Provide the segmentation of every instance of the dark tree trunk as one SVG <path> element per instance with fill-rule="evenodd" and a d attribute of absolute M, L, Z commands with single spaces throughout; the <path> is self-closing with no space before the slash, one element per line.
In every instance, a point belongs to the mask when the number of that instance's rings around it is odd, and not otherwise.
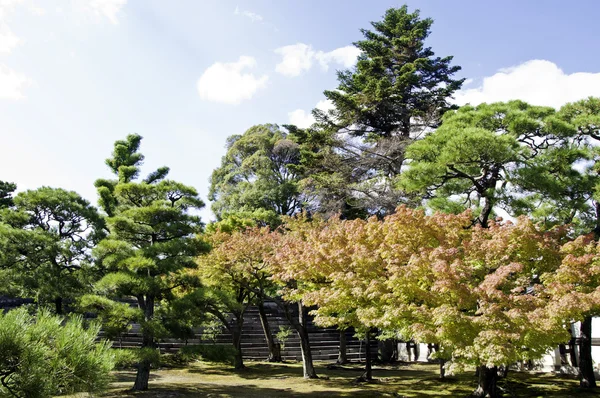
<path fill-rule="evenodd" d="M 382 362 L 387 363 L 391 363 L 395 362 L 398 358 L 397 347 L 399 342 L 395 339 L 386 339 L 378 342 L 379 352 L 379 358 Z"/>
<path fill-rule="evenodd" d="M 370 331 L 367 331 L 365 335 L 365 344 L 366 342 L 365 351 L 365 355 L 366 359 L 365 366 L 365 371 L 362 377 L 363 381 L 372 381 L 372 357 L 371 346 Z"/>
<path fill-rule="evenodd" d="M 488 226 L 489 217 L 491 213 L 493 208 L 493 204 L 491 199 L 488 197 L 484 197 L 484 205 L 481 211 L 481 213 L 479 217 L 479 223 L 482 227 L 487 228 Z"/>
<path fill-rule="evenodd" d="M 143 391 L 148 390 L 148 386 L 151 366 L 150 360 L 144 359 L 138 363 L 136 378 L 134 383 L 133 390 L 136 391 Z"/>
<path fill-rule="evenodd" d="M 277 304 L 283 311 L 286 318 L 290 324 L 295 329 L 300 341 L 303 363 L 303 372 L 304 378 L 310 379 L 313 378 L 319 378 L 314 367 L 307 328 L 307 315 L 306 310 L 301 302 L 297 302 L 299 314 L 297 319 L 295 319 L 286 303 L 276 299 L 275 301 Z"/>
<path fill-rule="evenodd" d="M 591 341 L 592 323 L 592 317 L 588 316 L 581 322 L 580 331 L 580 353 L 579 370 L 580 386 L 584 388 L 596 388 L 596 383 L 594 373 L 592 357 L 591 353 L 592 349 Z"/>
<path fill-rule="evenodd" d="M 234 361 L 234 369 L 239 370 L 244 368 L 242 349 L 241 347 L 242 333 L 241 327 L 237 325 L 233 328 L 232 336 L 232 340 L 233 346 L 235 350 Z"/>
<path fill-rule="evenodd" d="M 148 389 L 149 378 L 150 376 L 151 363 L 149 359 L 143 358 L 138 364 L 136 378 L 132 389 L 135 391 L 143 391 Z M 138 296 L 138 304 L 144 313 L 144 318 L 145 322 L 149 322 L 153 319 L 154 311 L 154 297 L 149 296 L 145 298 L 142 296 Z M 146 348 L 155 349 L 155 344 L 154 337 L 151 329 L 143 324 L 142 331 L 142 349 Z"/>
<path fill-rule="evenodd" d="M 235 322 L 233 326 L 230 330 L 232 335 L 232 343 L 235 350 L 234 361 L 234 369 L 239 370 L 245 368 L 243 361 L 243 356 L 241 344 L 242 340 L 242 334 L 244 322 L 244 314 L 245 308 L 242 312 L 234 313 L 234 320 Z"/>
<path fill-rule="evenodd" d="M 339 344 L 338 357 L 336 363 L 337 364 L 342 365 L 347 363 L 347 347 L 346 330 L 341 330 L 340 328 L 339 333 Z"/>
<path fill-rule="evenodd" d="M 56 297 L 54 301 L 55 307 L 55 311 L 57 315 L 62 315 L 63 313 L 63 301 L 62 297 Z"/>
<path fill-rule="evenodd" d="M 269 355 L 267 360 L 270 362 L 280 362 L 282 361 L 281 357 L 280 346 L 274 342 L 275 340 L 271 332 L 266 313 L 264 307 L 264 303 L 261 299 L 258 304 L 258 310 L 261 323 L 269 351 Z"/>
<path fill-rule="evenodd" d="M 318 378 L 313 362 L 307 327 L 307 314 L 305 308 L 300 301 L 298 304 L 299 317 L 297 322 L 291 322 L 296 330 L 300 340 L 303 363 L 303 377 L 307 379 Z"/>
<path fill-rule="evenodd" d="M 496 366 L 490 368 L 486 366 L 479 366 L 477 370 L 478 370 L 478 388 L 473 392 L 472 397 L 491 398 L 501 397 L 501 394 L 497 386 L 498 376 L 498 367 Z"/>

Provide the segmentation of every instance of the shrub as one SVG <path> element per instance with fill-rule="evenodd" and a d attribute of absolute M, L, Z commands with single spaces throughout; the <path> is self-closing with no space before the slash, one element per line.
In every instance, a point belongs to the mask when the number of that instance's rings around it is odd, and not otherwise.
<path fill-rule="evenodd" d="M 212 362 L 233 363 L 236 350 L 233 346 L 216 344 L 214 345 L 190 345 L 181 348 L 180 353 L 181 356 L 184 360 L 189 361 L 202 358 L 204 360 Z"/>
<path fill-rule="evenodd" d="M 114 349 L 113 351 L 115 359 L 115 369 L 126 369 L 133 368 L 139 361 L 139 349 Z"/>
<path fill-rule="evenodd" d="M 5 313 L 0 313 L 0 391 L 0 397 L 17 397 L 40 398 L 85 391 L 90 393 L 100 391 L 106 387 L 110 379 L 110 372 L 114 366 L 114 356 L 108 342 L 95 342 L 100 328 L 96 323 L 85 329 L 81 317 L 77 317 L 67 320 L 42 311 L 35 316 L 27 313 L 26 309 L 21 308 Z"/>

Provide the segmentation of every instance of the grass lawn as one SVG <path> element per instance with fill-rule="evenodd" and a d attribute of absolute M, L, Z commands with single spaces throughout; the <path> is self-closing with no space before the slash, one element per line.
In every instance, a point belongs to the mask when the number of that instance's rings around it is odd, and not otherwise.
<path fill-rule="evenodd" d="M 342 397 L 464 397 L 474 390 L 475 386 L 474 372 L 448 377 L 446 381 L 439 381 L 437 374 L 438 366 L 434 364 L 402 364 L 395 366 L 375 367 L 373 374 L 377 381 L 368 384 L 352 382 L 363 373 L 360 367 L 352 365 L 339 369 L 329 370 L 324 363 L 317 366 L 318 374 L 323 378 L 316 380 L 303 380 L 301 363 L 276 364 L 259 362 L 246 362 L 247 370 L 235 371 L 225 365 L 203 362 L 196 362 L 184 368 L 159 369 L 152 372 L 149 391 L 133 394 L 127 390 L 132 387 L 135 376 L 135 371 L 123 371 L 115 372 L 115 380 L 105 397 L 289 397 L 319 397 L 323 398 Z M 547 374 L 521 372 L 512 372 L 507 380 L 501 382 L 506 397 L 555 397 L 600 396 L 600 392 L 596 393 L 583 391 L 578 388 L 578 381 L 572 378 Z"/>

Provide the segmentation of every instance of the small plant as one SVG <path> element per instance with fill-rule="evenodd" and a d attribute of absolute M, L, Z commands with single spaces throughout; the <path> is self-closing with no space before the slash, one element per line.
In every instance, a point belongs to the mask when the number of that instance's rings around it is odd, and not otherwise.
<path fill-rule="evenodd" d="M 285 350 L 285 345 L 290 336 L 292 335 L 293 331 L 289 326 L 280 326 L 279 330 L 276 334 L 275 336 L 281 346 L 281 351 Z"/>
<path fill-rule="evenodd" d="M 203 326 L 201 334 L 201 338 L 204 340 L 209 340 L 213 342 L 216 342 L 217 337 L 222 333 L 224 328 L 222 324 L 219 320 L 213 320 L 206 322 Z"/>

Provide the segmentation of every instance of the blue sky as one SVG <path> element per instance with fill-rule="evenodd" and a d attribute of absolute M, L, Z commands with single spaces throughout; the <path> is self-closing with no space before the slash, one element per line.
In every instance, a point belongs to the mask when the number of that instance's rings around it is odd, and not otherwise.
<path fill-rule="evenodd" d="M 147 171 L 162 165 L 171 167 L 171 177 L 196 187 L 206 201 L 210 172 L 219 165 L 227 135 L 240 134 L 258 122 L 310 124 L 310 111 L 314 106 L 326 107 L 322 90 L 336 88 L 335 70 L 352 66 L 357 51 L 350 44 L 361 38 L 360 28 L 369 28 L 369 21 L 379 20 L 387 8 L 405 4 L 393 1 L 322 1 L 132 0 L 0 0 L 0 180 L 15 181 L 21 190 L 47 185 L 75 190 L 95 203 L 94 179 L 110 176 L 103 160 L 109 156 L 114 141 L 134 132 L 145 136 L 142 145 Z M 591 95 L 600 96 L 600 35 L 597 30 L 600 1 L 501 1 L 430 1 L 408 1 L 408 6 L 435 20 L 428 43 L 439 56 L 455 55 L 455 63 L 463 67 L 460 76 L 470 80 L 456 97 L 456 103 L 476 103 L 517 98 L 538 104 L 556 106 Z M 209 210 L 203 212 L 204 219 L 211 219 Z"/>

